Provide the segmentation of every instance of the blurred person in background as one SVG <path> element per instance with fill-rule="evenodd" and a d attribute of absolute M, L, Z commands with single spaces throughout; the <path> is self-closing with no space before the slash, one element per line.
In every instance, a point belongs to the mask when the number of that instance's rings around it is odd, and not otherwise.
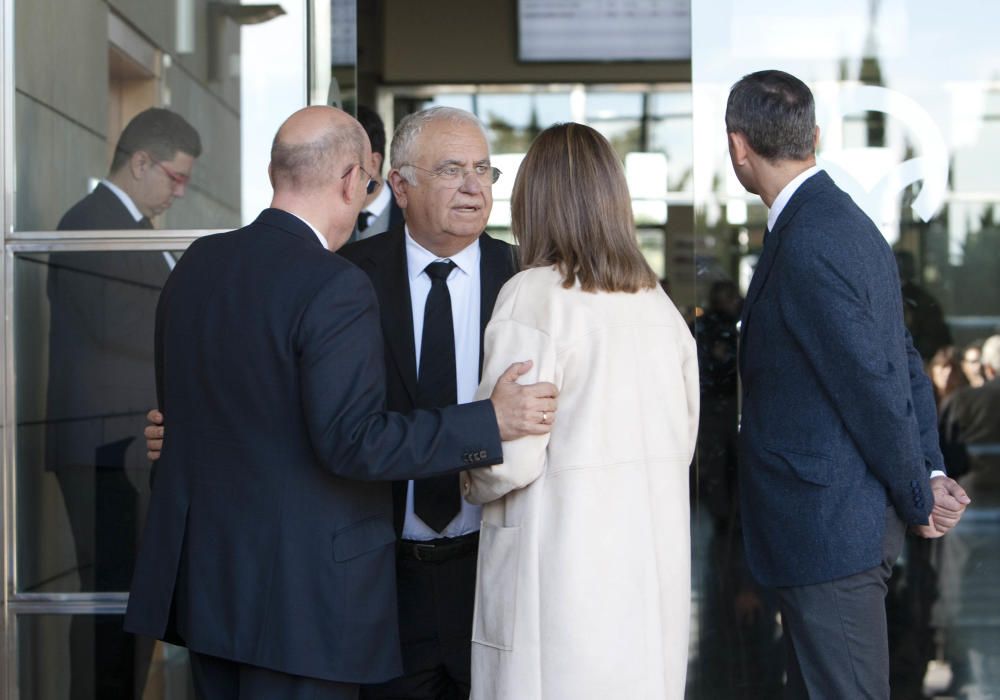
<path fill-rule="evenodd" d="M 939 410 L 946 399 L 957 391 L 970 385 L 965 373 L 959 356 L 955 348 L 949 345 L 937 350 L 927 364 L 926 371 L 931 380 L 934 390 L 936 403 Z"/>
<path fill-rule="evenodd" d="M 983 345 L 985 341 L 982 339 L 977 339 L 966 345 L 962 352 L 961 363 L 962 370 L 966 377 L 970 386 L 975 388 L 983 385 L 986 380 L 981 358 Z"/>

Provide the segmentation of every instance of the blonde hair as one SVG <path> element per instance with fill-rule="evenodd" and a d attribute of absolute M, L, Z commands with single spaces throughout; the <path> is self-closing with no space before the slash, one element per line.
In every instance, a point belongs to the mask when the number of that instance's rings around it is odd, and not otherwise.
<path fill-rule="evenodd" d="M 620 160 L 606 139 L 593 128 L 576 123 L 554 125 L 542 132 L 530 147 L 516 177 L 511 200 L 513 233 L 520 246 L 521 265 L 526 268 L 555 265 L 563 277 L 563 287 L 570 288 L 578 281 L 583 291 L 632 292 L 655 287 L 658 279 L 643 257 L 636 239 L 630 196 Z"/>

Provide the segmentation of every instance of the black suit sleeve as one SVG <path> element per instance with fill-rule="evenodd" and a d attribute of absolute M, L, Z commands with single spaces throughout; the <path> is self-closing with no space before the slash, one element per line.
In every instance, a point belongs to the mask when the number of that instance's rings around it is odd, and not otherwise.
<path fill-rule="evenodd" d="M 486 466 L 502 462 L 500 438 L 492 403 L 488 400 L 436 410 L 425 410 L 404 414 L 385 412 L 385 368 L 377 302 L 370 283 L 359 269 L 345 266 L 316 293 L 300 320 L 297 336 L 303 407 L 312 444 L 322 463 L 334 473 L 345 478 L 368 480 L 392 480 L 424 477 L 479 466 Z"/>

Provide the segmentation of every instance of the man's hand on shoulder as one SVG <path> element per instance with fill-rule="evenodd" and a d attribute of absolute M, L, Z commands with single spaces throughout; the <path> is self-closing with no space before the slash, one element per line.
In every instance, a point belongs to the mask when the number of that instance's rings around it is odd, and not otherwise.
<path fill-rule="evenodd" d="M 549 432 L 554 421 L 557 404 L 558 389 L 554 384 L 543 382 L 524 386 L 517 384 L 517 379 L 531 368 L 532 361 L 513 363 L 499 378 L 490 397 L 496 414 L 501 440 L 508 441 L 529 435 L 541 435 Z"/>
<path fill-rule="evenodd" d="M 147 452 L 147 456 L 150 461 L 158 461 L 162 449 L 164 434 L 165 430 L 163 426 L 163 415 L 158 409 L 152 409 L 147 414 L 146 418 L 149 423 L 144 430 L 144 436 L 146 440 Z"/>
<path fill-rule="evenodd" d="M 931 487 L 934 498 L 934 506 L 931 513 L 928 525 L 913 527 L 914 533 L 926 538 L 934 538 L 941 537 L 957 525 L 967 506 L 971 501 L 965 491 L 955 480 L 943 475 L 931 478 Z"/>

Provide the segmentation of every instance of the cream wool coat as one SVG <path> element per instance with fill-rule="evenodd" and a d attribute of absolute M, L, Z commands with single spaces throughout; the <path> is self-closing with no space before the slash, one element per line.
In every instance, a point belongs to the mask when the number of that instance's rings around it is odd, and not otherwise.
<path fill-rule="evenodd" d="M 659 287 L 634 294 L 582 292 L 579 287 L 564 289 L 555 268 L 535 268 L 514 276 L 502 289 L 485 336 L 485 363 L 479 396 L 488 396 L 501 372 L 513 361 L 532 359 L 535 365 L 522 382 L 553 381 L 560 389 L 558 418 L 550 435 L 504 443 L 504 464 L 463 473 L 462 488 L 468 501 L 484 504 L 472 650 L 472 700 L 680 700 L 684 696 L 690 609 L 690 560 L 688 470 L 695 446 L 699 400 L 697 362 L 694 341 L 679 312 Z"/>

